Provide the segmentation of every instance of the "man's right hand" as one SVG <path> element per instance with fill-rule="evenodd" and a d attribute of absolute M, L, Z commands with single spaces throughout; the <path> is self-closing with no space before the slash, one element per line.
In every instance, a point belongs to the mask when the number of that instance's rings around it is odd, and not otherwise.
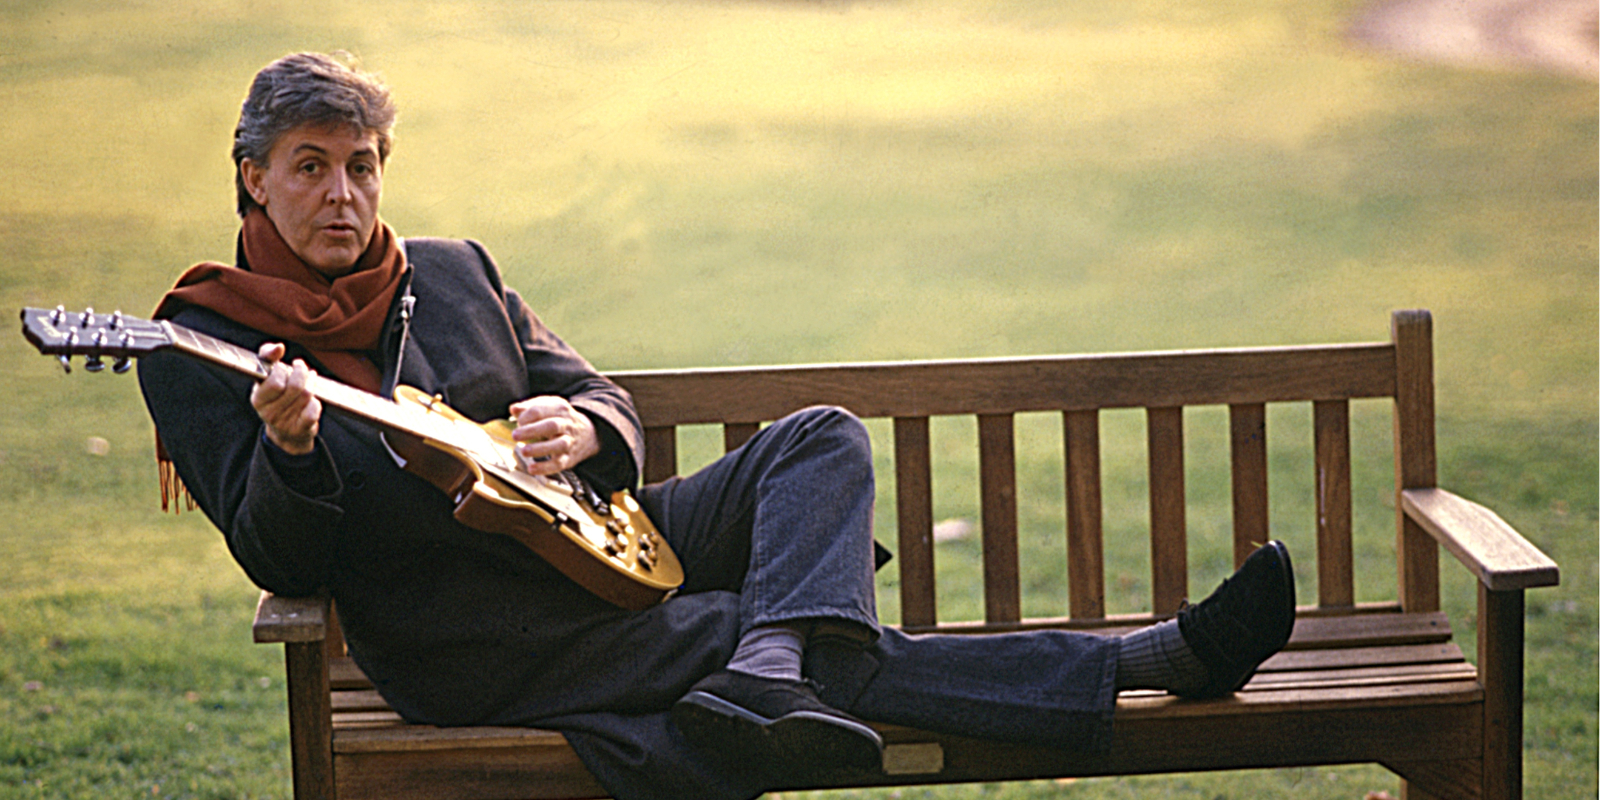
<path fill-rule="evenodd" d="M 310 453 L 314 448 L 322 409 L 320 401 L 308 390 L 309 381 L 316 373 L 302 360 L 296 359 L 291 366 L 281 362 L 287 348 L 282 343 L 266 343 L 259 348 L 258 356 L 268 371 L 267 377 L 255 386 L 250 397 L 251 403 L 263 422 L 268 439 L 285 452 L 294 455 Z"/>

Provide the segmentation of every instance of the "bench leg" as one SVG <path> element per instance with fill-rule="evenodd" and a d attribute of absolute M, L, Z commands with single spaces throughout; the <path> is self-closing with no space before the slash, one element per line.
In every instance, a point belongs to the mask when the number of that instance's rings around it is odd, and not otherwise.
<path fill-rule="evenodd" d="M 1518 800 L 1522 797 L 1523 767 L 1524 607 L 1524 594 L 1522 590 L 1492 592 L 1479 583 L 1479 602 L 1478 659 L 1480 678 L 1485 690 L 1484 714 L 1483 796 L 1489 800 Z"/>
<path fill-rule="evenodd" d="M 1482 730 L 1483 744 L 1482 759 L 1453 763 L 1393 764 L 1389 767 L 1407 778 L 1402 787 L 1405 800 L 1431 800 L 1438 795 L 1426 788 L 1450 787 L 1446 796 L 1458 795 L 1487 800 L 1521 800 L 1523 785 L 1524 590 L 1491 591 L 1479 583 L 1478 666 L 1479 678 L 1484 690 Z"/>
<path fill-rule="evenodd" d="M 324 642 L 319 640 L 308 642 L 287 642 L 285 647 L 291 750 L 295 800 L 334 800 L 335 790 L 333 773 L 331 707 L 328 666 Z"/>

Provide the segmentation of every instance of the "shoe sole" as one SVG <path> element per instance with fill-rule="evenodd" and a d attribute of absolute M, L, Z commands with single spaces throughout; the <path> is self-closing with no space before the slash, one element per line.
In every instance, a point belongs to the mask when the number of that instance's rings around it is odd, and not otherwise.
<path fill-rule="evenodd" d="M 776 719 L 768 718 L 704 691 L 692 691 L 672 707 L 672 717 L 680 729 L 702 746 L 728 754 L 757 759 L 779 766 L 808 768 L 824 765 L 853 769 L 879 770 L 882 764 L 882 739 L 872 728 L 852 720 L 811 711 L 796 711 Z"/>

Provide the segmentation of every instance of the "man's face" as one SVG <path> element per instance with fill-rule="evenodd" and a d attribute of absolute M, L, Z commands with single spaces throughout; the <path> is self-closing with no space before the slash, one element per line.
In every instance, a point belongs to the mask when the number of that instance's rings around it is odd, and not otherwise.
<path fill-rule="evenodd" d="M 383 176 L 376 131 L 358 131 L 345 127 L 300 126 L 285 133 L 273 144 L 265 166 L 244 158 L 239 165 L 246 187 L 254 200 L 263 207 L 284 240 L 311 267 L 331 279 L 351 272 L 374 232 Z"/>

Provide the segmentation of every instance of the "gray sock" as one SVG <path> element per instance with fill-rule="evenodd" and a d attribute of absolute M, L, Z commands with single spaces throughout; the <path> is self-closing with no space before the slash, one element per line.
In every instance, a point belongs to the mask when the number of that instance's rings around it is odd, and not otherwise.
<path fill-rule="evenodd" d="M 1159 689 L 1171 691 L 1197 688 L 1204 685 L 1208 678 L 1206 669 L 1186 643 L 1175 619 L 1142 628 L 1122 636 L 1116 676 L 1117 689 Z"/>
<path fill-rule="evenodd" d="M 727 669 L 760 677 L 797 682 L 801 680 L 801 661 L 805 640 L 801 633 L 792 628 L 781 625 L 770 625 L 752 629 L 741 638 Z"/>

